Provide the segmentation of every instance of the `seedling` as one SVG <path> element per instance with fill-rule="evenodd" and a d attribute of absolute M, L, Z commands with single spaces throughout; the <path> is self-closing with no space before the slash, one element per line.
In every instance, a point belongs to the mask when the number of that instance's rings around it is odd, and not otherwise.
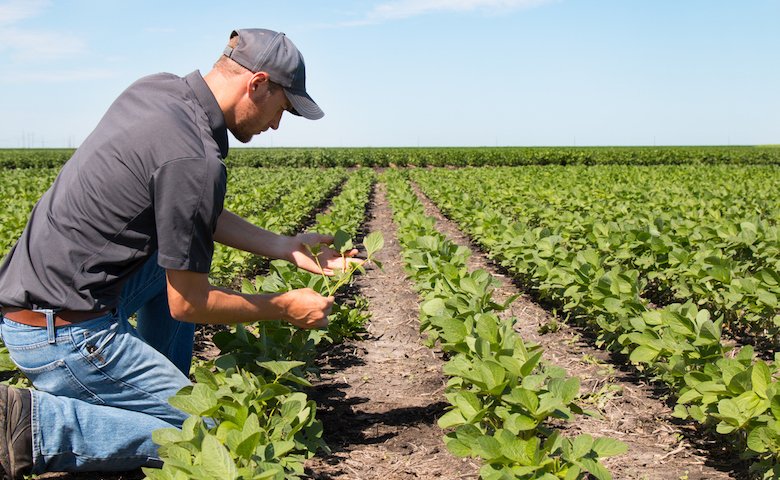
<path fill-rule="evenodd" d="M 332 247 L 340 253 L 345 268 L 335 272 L 333 276 L 326 275 L 320 262 L 319 256 L 322 252 L 322 244 L 312 245 L 305 246 L 316 262 L 318 267 L 322 272 L 322 277 L 327 290 L 328 296 L 333 296 L 340 287 L 349 282 L 353 275 L 358 271 L 365 273 L 364 265 L 370 261 L 381 268 L 381 263 L 374 259 L 374 254 L 382 248 L 384 244 L 384 239 L 381 232 L 372 232 L 365 237 L 363 243 L 366 253 L 366 258 L 361 262 L 349 261 L 353 257 L 347 256 L 355 247 L 351 238 L 346 232 L 339 230 L 334 235 Z"/>

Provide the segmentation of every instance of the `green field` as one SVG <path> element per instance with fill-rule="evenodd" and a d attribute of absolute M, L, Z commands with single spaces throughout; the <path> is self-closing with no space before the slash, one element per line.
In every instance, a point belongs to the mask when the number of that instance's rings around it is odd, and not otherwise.
<path fill-rule="evenodd" d="M 375 183 L 386 186 L 410 287 L 421 296 L 420 319 L 431 345 L 446 351 L 447 413 L 438 420 L 452 454 L 480 459 L 482 478 L 587 478 L 611 478 L 600 460 L 624 452 L 623 444 L 608 438 L 559 436 L 555 422 L 575 421 L 584 411 L 577 394 L 581 382 L 542 362 L 544 351 L 523 341 L 496 313 L 502 308 L 490 299 L 494 284 L 488 274 L 465 270 L 466 252 L 450 243 L 425 214 L 412 188 L 418 189 L 541 304 L 592 334 L 594 343 L 621 356 L 638 373 L 667 387 L 676 417 L 729 444 L 735 462 L 746 460 L 756 478 L 780 477 L 780 243 L 780 148 L 746 147 L 709 147 L 232 149 L 229 164 L 227 208 L 270 230 L 290 235 L 307 228 L 333 234 L 339 228 L 358 238 Z M 239 328 L 214 339 L 222 351 L 215 363 L 199 364 L 198 384 L 175 401 L 194 416 L 188 431 L 159 434 L 169 461 L 162 473 L 147 472 L 151 478 L 174 478 L 174 470 L 189 475 L 276 473 L 267 478 L 298 478 L 304 461 L 323 447 L 313 404 L 305 394 L 320 343 L 333 342 L 360 330 L 363 312 L 339 308 L 332 332 L 299 332 L 284 326 Z M 55 176 L 70 150 L 0 150 L 0 180 L 2 184 L 0 251 L 4 256 L 20 233 L 33 206 Z M 327 280 L 218 246 L 212 270 L 212 281 L 250 291 L 281 291 L 310 285 L 328 293 Z M 200 461 L 212 455 L 222 458 L 221 472 L 210 472 Z M 207 413 L 226 426 L 209 428 L 198 418 Z M 11 382 L 22 381 L 0 355 Z"/>

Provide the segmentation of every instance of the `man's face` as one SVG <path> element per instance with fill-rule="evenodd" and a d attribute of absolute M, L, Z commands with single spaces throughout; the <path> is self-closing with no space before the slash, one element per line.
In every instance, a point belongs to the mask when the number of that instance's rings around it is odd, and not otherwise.
<path fill-rule="evenodd" d="M 235 126 L 231 131 L 238 141 L 245 143 L 249 142 L 253 136 L 264 132 L 270 128 L 276 130 L 279 126 L 283 113 L 292 109 L 282 87 L 272 84 L 269 80 L 251 86 L 246 96 L 236 108 Z"/>

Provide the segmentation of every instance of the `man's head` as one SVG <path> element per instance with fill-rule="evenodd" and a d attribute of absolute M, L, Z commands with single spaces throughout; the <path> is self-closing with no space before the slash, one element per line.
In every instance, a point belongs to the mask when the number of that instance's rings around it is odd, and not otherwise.
<path fill-rule="evenodd" d="M 283 33 L 265 29 L 242 29 L 231 32 L 230 41 L 222 55 L 244 68 L 254 73 L 265 72 L 272 83 L 282 87 L 285 95 L 291 104 L 290 113 L 314 120 L 321 118 L 324 114 L 306 91 L 305 84 L 305 66 L 303 57 L 297 48 Z"/>

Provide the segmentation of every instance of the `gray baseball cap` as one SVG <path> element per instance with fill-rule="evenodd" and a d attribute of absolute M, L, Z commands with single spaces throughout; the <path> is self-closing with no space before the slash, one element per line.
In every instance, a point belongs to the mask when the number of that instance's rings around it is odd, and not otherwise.
<path fill-rule="evenodd" d="M 305 68 L 303 56 L 300 52 L 284 33 L 265 29 L 241 29 L 232 31 L 230 38 L 239 37 L 238 43 L 235 48 L 226 47 L 223 54 L 254 73 L 263 71 L 269 74 L 270 80 L 282 86 L 289 101 L 293 108 L 292 113 L 313 120 L 321 118 L 325 115 L 305 90 Z"/>

